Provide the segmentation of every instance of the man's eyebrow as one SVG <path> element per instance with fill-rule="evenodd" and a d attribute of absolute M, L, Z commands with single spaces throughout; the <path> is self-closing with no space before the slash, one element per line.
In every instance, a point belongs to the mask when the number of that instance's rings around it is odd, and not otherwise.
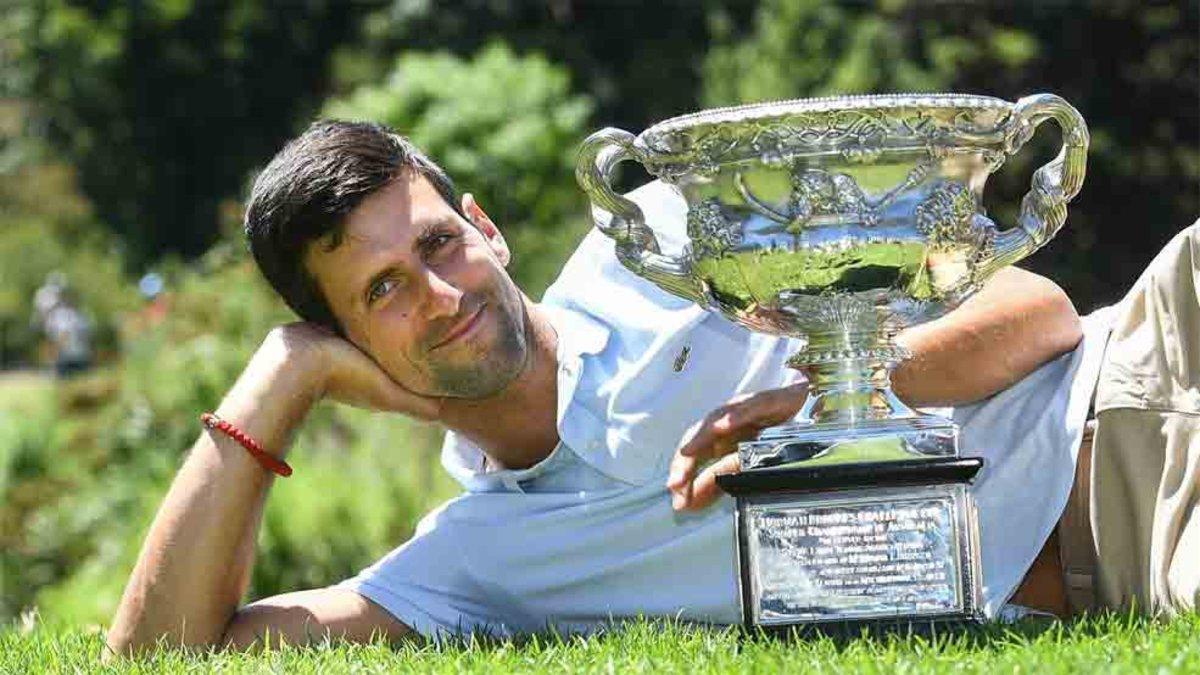
<path fill-rule="evenodd" d="M 453 227 L 459 224 L 456 218 L 445 216 L 429 222 L 421 226 L 421 232 L 414 240 L 415 247 L 421 247 L 429 243 L 432 238 L 439 234 L 447 228 Z"/>

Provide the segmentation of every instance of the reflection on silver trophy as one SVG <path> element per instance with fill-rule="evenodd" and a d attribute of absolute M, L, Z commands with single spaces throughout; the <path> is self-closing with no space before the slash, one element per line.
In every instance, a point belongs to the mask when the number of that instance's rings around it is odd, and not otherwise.
<path fill-rule="evenodd" d="M 977 516 L 968 485 L 983 462 L 958 456 L 958 427 L 949 419 L 913 411 L 892 393 L 889 373 L 907 354 L 894 338 L 902 329 L 940 316 L 971 296 L 992 273 L 1033 253 L 1058 231 L 1084 179 L 1088 132 L 1080 113 L 1056 95 L 1038 94 L 1013 103 L 982 96 L 941 94 L 856 96 L 767 103 L 704 111 L 663 121 L 638 135 L 615 129 L 600 130 L 583 142 L 576 175 L 593 204 L 597 226 L 614 239 L 621 264 L 675 295 L 697 302 L 754 331 L 803 339 L 805 347 L 788 362 L 808 373 L 811 393 L 797 418 L 739 446 L 742 472 L 721 478 L 722 487 L 736 496 L 744 621 L 749 626 L 928 624 L 979 620 L 981 591 Z M 1036 171 L 1014 227 L 1000 229 L 984 214 L 981 199 L 986 179 L 1049 118 L 1061 127 L 1063 147 L 1055 159 Z M 665 256 L 638 206 L 611 188 L 612 171 L 623 160 L 635 160 L 686 198 L 688 245 L 680 256 Z"/>

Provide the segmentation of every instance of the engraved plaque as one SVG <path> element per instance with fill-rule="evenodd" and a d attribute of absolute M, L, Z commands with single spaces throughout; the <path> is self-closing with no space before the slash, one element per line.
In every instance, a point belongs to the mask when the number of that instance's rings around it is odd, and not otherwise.
<path fill-rule="evenodd" d="M 748 601 L 752 622 L 764 626 L 805 622 L 934 617 L 973 614 L 978 603 L 971 590 L 973 535 L 966 527 L 969 505 L 965 485 L 952 484 L 903 489 L 861 489 L 815 494 L 770 494 L 743 500 L 740 526 L 750 593 Z"/>

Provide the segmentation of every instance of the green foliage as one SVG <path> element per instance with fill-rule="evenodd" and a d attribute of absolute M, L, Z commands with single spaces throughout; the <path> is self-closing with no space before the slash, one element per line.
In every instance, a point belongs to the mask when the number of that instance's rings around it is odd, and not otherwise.
<path fill-rule="evenodd" d="M 348 119 L 367 119 L 382 122 L 411 138 L 449 173 L 461 191 L 471 192 L 510 239 L 515 254 L 510 273 L 535 296 L 553 279 L 570 249 L 586 229 L 584 201 L 574 181 L 574 150 L 585 134 L 592 105 L 588 96 L 572 94 L 567 71 L 536 55 L 518 57 L 506 46 L 497 43 L 481 51 L 468 61 L 448 54 L 407 54 L 399 58 L 384 84 L 362 87 L 325 105 L 325 115 Z"/>
<path fill-rule="evenodd" d="M 0 617 L 9 617 L 18 608 L 22 594 L 22 583 L 30 579 L 30 570 L 21 568 L 25 555 L 25 523 L 28 513 L 42 502 L 56 498 L 58 485 L 46 478 L 56 458 L 45 450 L 55 444 L 57 439 L 54 392 L 49 382 L 35 375 L 6 375 L 0 389 L 0 495 L 3 499 L 0 515 Z"/>
<path fill-rule="evenodd" d="M 301 119 L 312 112 L 327 91 L 325 71 L 330 50 L 353 37 L 360 16 L 372 3 L 313 0 L 301 3 L 248 0 L 95 3 L 69 0 L 48 0 L 7 4 L 0 21 L 5 66 L 0 81 L 5 95 L 31 102 L 25 132 L 46 140 L 79 170 L 81 184 L 105 224 L 121 235 L 134 263 L 148 263 L 167 251 L 196 256 L 216 241 L 219 202 L 239 192 L 248 170 L 280 146 Z"/>
<path fill-rule="evenodd" d="M 727 28 L 716 37 L 717 46 L 710 50 L 704 64 L 703 105 L 713 106 L 796 97 L 893 90 L 924 90 L 937 87 L 936 75 L 903 58 L 900 34 L 884 19 L 847 6 L 813 0 L 769 0 L 759 6 L 755 18 L 754 39 L 745 41 L 735 38 Z"/>
<path fill-rule="evenodd" d="M 295 589 L 322 587 L 350 576 L 408 539 L 417 520 L 428 508 L 452 493 L 447 476 L 441 474 L 436 452 L 441 431 L 434 427 L 419 425 L 392 415 L 329 408 L 314 422 L 310 422 L 295 451 L 297 471 L 288 481 L 277 481 L 267 506 L 260 536 L 260 564 L 256 565 L 250 592 L 255 598 Z"/>
<path fill-rule="evenodd" d="M 741 25 L 752 15 L 755 3 L 742 0 L 676 0 L 669 2 L 521 2 L 489 0 L 457 0 L 452 4 L 419 0 L 394 0 L 386 7 L 373 10 L 364 17 L 362 39 L 339 49 L 335 64 L 337 81 L 352 84 L 370 84 L 383 78 L 399 53 L 445 51 L 464 58 L 501 39 L 519 54 L 539 53 L 570 72 L 576 88 L 594 97 L 599 123 L 637 131 L 653 122 L 695 108 L 701 83 L 699 64 L 710 41 L 712 24 Z"/>

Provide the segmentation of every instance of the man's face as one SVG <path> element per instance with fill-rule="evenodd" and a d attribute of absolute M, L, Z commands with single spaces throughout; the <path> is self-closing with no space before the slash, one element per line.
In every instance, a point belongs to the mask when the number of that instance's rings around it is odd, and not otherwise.
<path fill-rule="evenodd" d="M 322 241 L 310 245 L 304 261 L 350 341 L 373 358 L 394 380 L 414 392 L 431 396 L 481 398 L 500 392 L 524 368 L 528 350 L 522 295 L 504 269 L 510 254 L 500 232 L 469 195 L 462 202 L 470 222 L 458 214 L 423 176 L 407 170 L 390 183 L 367 198 L 347 216 L 342 243 L 330 251 Z"/>

